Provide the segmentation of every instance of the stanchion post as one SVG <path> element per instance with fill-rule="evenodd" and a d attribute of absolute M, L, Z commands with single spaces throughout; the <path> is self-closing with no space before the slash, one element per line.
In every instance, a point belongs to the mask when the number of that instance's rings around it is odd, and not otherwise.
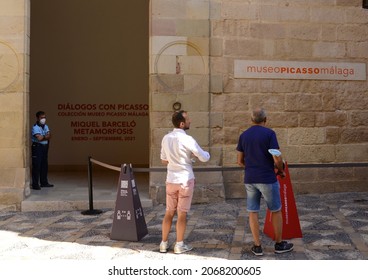
<path fill-rule="evenodd" d="M 92 171 L 92 167 L 91 156 L 88 156 L 88 184 L 89 202 L 89 210 L 82 211 L 81 214 L 86 215 L 94 215 L 101 214 L 102 212 L 101 210 L 93 209 L 93 194 Z"/>

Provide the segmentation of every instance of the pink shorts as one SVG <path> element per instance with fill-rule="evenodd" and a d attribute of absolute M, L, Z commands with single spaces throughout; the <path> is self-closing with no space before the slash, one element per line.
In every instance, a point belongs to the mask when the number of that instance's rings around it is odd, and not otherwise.
<path fill-rule="evenodd" d="M 187 182 L 187 187 L 182 184 L 175 184 L 166 182 L 166 210 L 173 211 L 177 210 L 183 212 L 187 212 L 190 210 L 194 189 L 195 180 L 193 179 L 192 179 Z"/>

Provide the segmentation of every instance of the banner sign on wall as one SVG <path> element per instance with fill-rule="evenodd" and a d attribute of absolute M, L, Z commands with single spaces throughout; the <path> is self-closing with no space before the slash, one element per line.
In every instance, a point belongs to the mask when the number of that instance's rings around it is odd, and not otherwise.
<path fill-rule="evenodd" d="M 234 78 L 247 78 L 270 79 L 301 79 L 324 80 L 359 80 L 363 81 L 366 80 L 366 67 L 365 63 L 345 63 L 323 62 L 310 62 L 288 61 L 277 61 L 255 60 L 234 60 Z"/>
<path fill-rule="evenodd" d="M 132 103 L 123 104 L 105 103 L 107 104 L 97 103 L 59 103 L 58 106 L 57 117 L 68 117 L 67 123 L 69 128 L 65 133 L 70 135 L 69 140 L 74 141 L 136 141 L 136 131 L 139 117 L 148 117 L 148 112 L 149 108 L 148 104 L 130 104 Z"/>
<path fill-rule="evenodd" d="M 112 100 L 103 102 L 89 100 L 89 102 L 63 102 L 59 100 L 52 105 L 50 103 L 47 107 L 54 107 L 54 110 L 48 110 L 49 121 L 50 125 L 53 129 L 53 149 L 50 150 L 50 159 L 51 165 L 83 165 L 87 156 L 92 156 L 100 160 L 114 164 L 119 164 L 120 162 L 129 161 L 135 164 L 147 164 L 149 155 L 149 105 L 139 100 L 132 100 L 130 94 L 126 99 L 124 103 Z M 69 151 L 68 153 L 60 151 Z"/>

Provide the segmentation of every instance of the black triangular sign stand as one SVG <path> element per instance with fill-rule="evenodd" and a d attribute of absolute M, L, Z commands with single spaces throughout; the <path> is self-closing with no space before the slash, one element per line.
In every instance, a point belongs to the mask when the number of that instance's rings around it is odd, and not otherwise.
<path fill-rule="evenodd" d="M 113 240 L 130 241 L 138 241 L 148 234 L 147 226 L 145 220 L 143 210 L 139 196 L 138 189 L 135 182 L 131 164 L 122 164 L 117 190 L 116 202 L 112 227 L 110 238 Z"/>

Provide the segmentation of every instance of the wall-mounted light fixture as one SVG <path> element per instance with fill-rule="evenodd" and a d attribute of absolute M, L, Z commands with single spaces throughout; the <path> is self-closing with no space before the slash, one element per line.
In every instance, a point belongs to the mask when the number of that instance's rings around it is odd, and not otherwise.
<path fill-rule="evenodd" d="M 363 8 L 368 9 L 368 0 L 363 0 Z"/>

